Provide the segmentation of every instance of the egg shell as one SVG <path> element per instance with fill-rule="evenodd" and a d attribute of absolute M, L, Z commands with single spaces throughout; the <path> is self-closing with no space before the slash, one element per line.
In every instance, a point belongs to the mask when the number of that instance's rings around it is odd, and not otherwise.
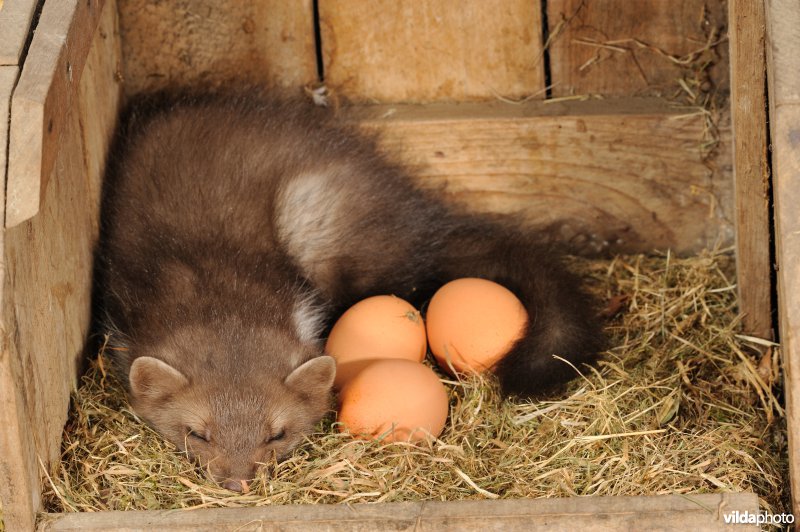
<path fill-rule="evenodd" d="M 364 299 L 351 307 L 337 320 L 326 342 L 325 351 L 337 360 L 337 374 L 334 386 L 338 389 L 364 365 L 355 362 L 371 359 L 394 358 L 420 362 L 424 359 L 427 349 L 426 333 L 424 323 L 419 311 L 406 301 L 395 296 L 381 295 Z"/>
<path fill-rule="evenodd" d="M 336 372 L 334 382 L 334 388 L 337 390 L 341 390 L 343 386 L 370 364 L 383 359 L 377 358 L 373 358 L 371 359 L 360 359 L 349 361 L 336 363 Z"/>
<path fill-rule="evenodd" d="M 417 362 L 401 359 L 382 359 L 372 361 L 344 385 L 339 395 L 338 427 L 341 432 L 349 431 L 353 436 L 366 439 L 380 439 L 387 442 L 420 440 L 427 438 L 429 434 L 435 437 L 441 434 L 446 422 L 449 407 L 446 389 L 432 369 Z"/>
<path fill-rule="evenodd" d="M 528 319 L 527 312 L 520 300 L 509 290 L 501 285 L 485 279 L 475 278 L 462 278 L 447 283 L 436 292 L 431 300 L 426 313 L 426 324 L 430 348 L 439 365 L 448 373 L 453 374 L 451 367 L 460 373 L 481 373 L 494 367 L 510 350 L 514 343 L 524 335 Z"/>

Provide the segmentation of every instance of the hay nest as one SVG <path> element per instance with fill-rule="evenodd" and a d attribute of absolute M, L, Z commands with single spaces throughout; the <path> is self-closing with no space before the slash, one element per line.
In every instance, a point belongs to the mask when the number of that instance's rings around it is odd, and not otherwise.
<path fill-rule="evenodd" d="M 263 469 L 247 493 L 233 493 L 216 485 L 134 416 L 118 383 L 107 372 L 107 354 L 101 352 L 75 394 L 72 412 L 64 432 L 63 461 L 49 472 L 44 497 L 46 510 L 56 512 L 244 506 L 248 505 L 575 496 L 580 495 L 634 495 L 753 490 L 760 496 L 762 507 L 779 513 L 787 506 L 786 451 L 783 411 L 776 390 L 779 372 L 777 348 L 769 343 L 739 334 L 731 253 L 711 253 L 692 258 L 630 256 L 601 261 L 574 260 L 574 267 L 588 276 L 593 290 L 606 300 L 612 348 L 596 369 L 584 369 L 565 394 L 553 401 L 515 403 L 501 400 L 493 380 L 446 381 L 450 396 L 450 419 L 440 439 L 412 444 L 357 441 L 332 429 L 336 417 L 332 413 L 288 460 Z"/>

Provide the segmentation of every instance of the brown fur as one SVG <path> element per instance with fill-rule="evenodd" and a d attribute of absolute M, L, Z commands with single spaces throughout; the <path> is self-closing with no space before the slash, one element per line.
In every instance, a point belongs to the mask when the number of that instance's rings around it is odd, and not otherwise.
<path fill-rule="evenodd" d="M 217 96 L 157 96 L 137 102 L 129 110 L 120 132 L 107 184 L 100 266 L 107 323 L 129 348 L 117 362 L 121 374 L 128 380 L 134 409 L 166 437 L 195 456 L 229 487 L 253 477 L 255 464 L 284 456 L 327 410 L 334 365 L 321 351 L 322 334 L 338 311 L 369 295 L 392 293 L 421 305 L 441 283 L 461 276 L 480 276 L 501 282 L 517 293 L 532 315 L 527 334 L 497 369 L 506 394 L 536 396 L 575 376 L 573 368 L 551 357 L 555 353 L 577 365 L 592 360 L 603 342 L 590 300 L 536 235 L 524 235 L 507 223 L 454 212 L 435 198 L 413 187 L 405 169 L 382 157 L 372 140 L 335 124 L 325 113 L 299 101 L 246 93 Z"/>

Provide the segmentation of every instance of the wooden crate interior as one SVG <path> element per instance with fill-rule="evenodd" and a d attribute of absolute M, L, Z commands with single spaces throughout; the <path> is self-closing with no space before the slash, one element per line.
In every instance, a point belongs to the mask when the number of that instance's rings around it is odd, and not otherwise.
<path fill-rule="evenodd" d="M 0 424 L 16 428 L 0 436 L 0 460 L 0 497 L 6 522 L 29 529 L 39 504 L 41 471 L 56 462 L 71 389 L 75 386 L 90 322 L 92 252 L 99 230 L 99 198 L 108 147 L 121 102 L 129 95 L 177 84 L 217 85 L 233 81 L 317 90 L 324 85 L 329 103 L 346 119 L 382 133 L 383 146 L 419 167 L 420 183 L 476 210 L 517 215 L 531 227 L 557 227 L 556 235 L 582 253 L 648 252 L 662 248 L 689 255 L 706 248 L 737 246 L 740 299 L 746 333 L 771 339 L 766 155 L 765 114 L 752 114 L 763 99 L 763 57 L 751 57 L 753 47 L 763 46 L 763 13 L 744 0 L 597 0 L 485 1 L 396 0 L 257 0 L 252 2 L 119 0 L 46 0 L 28 49 L 26 32 L 3 33 L 4 27 L 27 28 L 35 13 L 35 1 L 0 0 L 0 118 L 10 115 L 11 129 L 0 128 L 0 144 L 10 151 L 0 150 L 0 169 L 8 169 L 2 298 L 3 356 L 0 360 Z M 736 23 L 729 62 L 734 76 L 750 81 L 730 87 L 727 33 Z M 733 133 L 733 126 L 764 134 L 754 142 Z"/>
<path fill-rule="evenodd" d="M 628 5 L 624 2 L 548 2 L 544 12 L 536 2 L 504 2 L 501 10 L 479 1 L 461 2 L 457 9 L 443 1 L 401 2 L 319 1 L 320 79 L 313 47 L 313 12 L 311 0 L 287 5 L 266 1 L 237 6 L 193 0 L 177 2 L 174 10 L 144 2 L 121 3 L 125 87 L 128 94 L 178 83 L 220 83 L 232 79 L 292 86 L 326 84 L 332 100 L 343 99 L 364 104 L 382 103 L 390 108 L 376 109 L 368 125 L 385 129 L 387 144 L 401 144 L 412 162 L 425 165 L 422 181 L 477 209 L 518 213 L 534 225 L 566 220 L 562 237 L 584 244 L 587 252 L 672 249 L 682 254 L 734 243 L 734 223 L 729 112 L 713 106 L 728 90 L 724 8 L 719 2 L 683 1 L 678 10 L 659 0 Z M 640 96 L 668 96 L 682 105 L 646 100 Z M 204 27 L 212 22 L 222 28 L 210 40 Z M 550 209 L 531 208 L 546 197 Z M 644 26 L 638 20 L 658 20 Z"/>

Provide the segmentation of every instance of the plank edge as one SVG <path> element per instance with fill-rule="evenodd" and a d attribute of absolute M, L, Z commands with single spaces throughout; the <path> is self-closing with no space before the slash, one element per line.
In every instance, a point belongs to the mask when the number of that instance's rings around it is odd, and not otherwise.
<path fill-rule="evenodd" d="M 435 525 L 464 526 L 485 524 L 489 520 L 497 526 L 518 524 L 522 520 L 532 525 L 537 522 L 563 526 L 581 519 L 598 519 L 631 518 L 657 522 L 669 518 L 698 527 L 716 527 L 723 523 L 724 515 L 735 511 L 757 513 L 759 509 L 758 497 L 749 491 L 714 494 L 562 498 L 554 499 L 530 499 L 435 501 L 340 505 L 281 505 L 231 509 L 222 507 L 216 509 L 109 512 L 70 514 L 42 514 L 38 527 L 40 531 L 97 530 L 132 529 L 156 524 L 163 529 L 180 530 L 206 525 L 214 525 L 226 530 L 248 524 L 269 522 L 272 527 L 288 526 L 319 527 L 343 529 L 361 524 L 396 529 L 406 525 Z"/>

